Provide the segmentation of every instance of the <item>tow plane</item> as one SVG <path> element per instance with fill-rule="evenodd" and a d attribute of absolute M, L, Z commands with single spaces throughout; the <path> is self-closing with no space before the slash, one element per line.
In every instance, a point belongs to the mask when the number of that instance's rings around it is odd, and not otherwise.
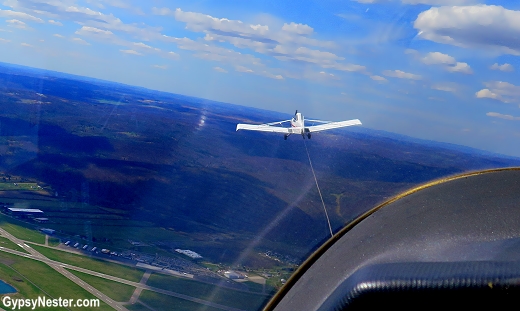
<path fill-rule="evenodd" d="M 285 141 L 290 134 L 301 134 L 304 139 L 306 135 L 309 140 L 311 137 L 311 133 L 332 129 L 356 125 L 361 125 L 360 120 L 356 119 L 336 122 L 308 119 L 304 119 L 304 116 L 296 110 L 294 117 L 292 119 L 258 125 L 248 124 L 237 124 L 236 131 L 243 130 L 247 130 L 279 133 L 283 133 Z M 305 121 L 310 122 L 317 123 L 319 125 L 305 126 Z M 290 123 L 291 127 L 285 127 L 282 125 Z"/>

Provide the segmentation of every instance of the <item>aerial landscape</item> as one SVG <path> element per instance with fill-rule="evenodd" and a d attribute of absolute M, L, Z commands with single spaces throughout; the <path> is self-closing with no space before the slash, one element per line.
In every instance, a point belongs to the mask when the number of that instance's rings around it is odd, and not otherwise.
<path fill-rule="evenodd" d="M 0 64 L 2 114 L 0 128 L 2 155 L 0 166 L 2 216 L 2 279 L 16 288 L 24 298 L 53 286 L 24 281 L 29 269 L 62 269 L 109 297 L 104 303 L 133 310 L 152 309 L 170 300 L 191 309 L 199 303 L 217 309 L 258 310 L 299 264 L 328 237 L 328 230 L 301 137 L 297 135 L 284 140 L 282 135 L 235 131 L 236 123 L 288 117 L 282 114 L 106 82 L 5 64 Z M 442 144 L 361 128 L 349 128 L 315 135 L 307 142 L 334 232 L 373 206 L 411 187 L 434 179 L 474 170 L 520 165 L 519 159 L 449 144 Z M 77 297 L 94 297 L 76 288 Z M 31 261 L 47 263 L 33 268 Z"/>
<path fill-rule="evenodd" d="M 518 66 L 520 5 L 512 2 L 467 0 L 323 1 L 308 0 L 206 1 L 66 0 L 6 0 L 0 2 L 0 294 L 0 308 L 30 310 L 38 297 L 48 299 L 48 310 L 261 310 L 317 250 L 370 210 L 408 190 L 441 179 L 465 173 L 497 168 L 520 167 Z M 246 130 L 298 116 L 295 111 L 305 114 L 306 126 L 317 126 L 315 119 L 327 122 L 355 120 L 350 126 L 304 135 L 287 135 L 296 124 L 272 134 Z"/>

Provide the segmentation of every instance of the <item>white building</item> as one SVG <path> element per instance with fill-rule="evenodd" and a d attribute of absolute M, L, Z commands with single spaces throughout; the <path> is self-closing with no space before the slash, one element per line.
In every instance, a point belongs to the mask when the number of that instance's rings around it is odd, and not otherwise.
<path fill-rule="evenodd" d="M 183 254 L 189 257 L 194 259 L 198 259 L 203 258 L 202 256 L 197 253 L 190 250 L 175 249 L 176 252 Z"/>

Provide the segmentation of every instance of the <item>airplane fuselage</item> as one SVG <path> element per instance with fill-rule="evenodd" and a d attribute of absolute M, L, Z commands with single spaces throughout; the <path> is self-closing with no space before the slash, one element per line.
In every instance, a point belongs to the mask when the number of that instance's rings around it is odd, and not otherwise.
<path fill-rule="evenodd" d="M 306 131 L 304 124 L 304 118 L 302 114 L 297 112 L 291 120 L 290 122 L 291 126 L 290 133 L 285 135 L 284 138 L 286 139 L 289 135 L 294 134 L 301 134 L 305 139 L 305 134 L 310 140 L 311 136 L 308 130 Z"/>

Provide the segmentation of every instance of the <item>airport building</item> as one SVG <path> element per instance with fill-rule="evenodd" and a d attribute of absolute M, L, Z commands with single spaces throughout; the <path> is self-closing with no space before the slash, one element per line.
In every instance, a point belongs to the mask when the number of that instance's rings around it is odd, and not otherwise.
<path fill-rule="evenodd" d="M 40 232 L 50 235 L 52 235 L 56 232 L 54 231 L 56 230 L 47 228 L 43 228 L 39 230 L 42 231 Z"/>
<path fill-rule="evenodd" d="M 183 254 L 193 259 L 198 259 L 203 258 L 202 256 L 197 253 L 190 250 L 175 249 L 176 252 Z"/>
<path fill-rule="evenodd" d="M 39 209 L 19 208 L 7 208 L 6 212 L 10 215 L 22 218 L 40 218 L 43 216 L 43 212 Z"/>
<path fill-rule="evenodd" d="M 244 275 L 231 270 L 229 271 L 224 272 L 224 274 L 227 278 L 232 279 L 244 279 L 245 277 Z"/>

